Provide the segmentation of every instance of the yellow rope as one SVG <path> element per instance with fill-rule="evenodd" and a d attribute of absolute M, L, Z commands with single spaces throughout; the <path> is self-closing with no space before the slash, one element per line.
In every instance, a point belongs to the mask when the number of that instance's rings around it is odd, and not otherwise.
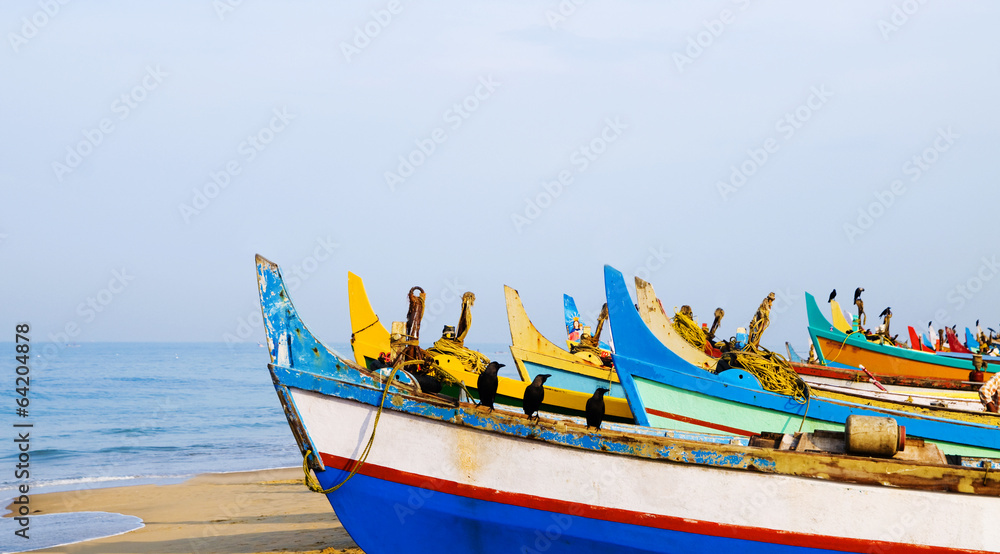
<path fill-rule="evenodd" d="M 860 330 L 856 330 L 846 335 L 844 340 L 841 344 L 836 355 L 833 359 L 829 360 L 828 359 L 828 363 L 835 362 L 841 353 L 848 339 L 854 334 L 862 333 L 864 332 Z"/>
<path fill-rule="evenodd" d="M 425 351 L 429 354 L 448 354 L 456 357 L 470 372 L 477 373 L 481 373 L 490 362 L 489 358 L 479 352 L 469 349 L 456 340 L 442 337 L 430 348 Z"/>
<path fill-rule="evenodd" d="M 704 333 L 693 320 L 680 312 L 676 312 L 673 321 L 673 326 L 678 335 L 692 345 L 700 350 L 705 348 L 706 337 Z"/>
<path fill-rule="evenodd" d="M 307 461 L 309 456 L 313 454 L 312 450 L 308 450 L 305 454 L 303 460 L 303 469 L 305 476 L 305 485 L 312 491 L 325 494 L 335 491 L 348 482 L 358 471 L 364 464 L 370 452 L 383 408 L 393 378 L 399 368 L 394 368 L 388 377 L 376 415 L 372 432 L 364 450 L 346 478 L 338 484 L 328 489 L 323 489 L 318 480 L 309 470 Z"/>
<path fill-rule="evenodd" d="M 810 395 L 808 386 L 791 367 L 787 360 L 779 354 L 767 351 L 762 352 L 750 349 L 733 352 L 736 358 L 735 366 L 744 369 L 754 375 L 758 379 L 765 390 L 787 395 L 793 397 L 798 403 L 806 403 Z"/>

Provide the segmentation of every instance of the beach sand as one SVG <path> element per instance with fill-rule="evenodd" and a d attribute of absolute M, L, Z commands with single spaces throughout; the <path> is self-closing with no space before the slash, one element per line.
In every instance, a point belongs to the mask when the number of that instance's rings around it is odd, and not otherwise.
<path fill-rule="evenodd" d="M 82 554 L 101 553 L 220 553 L 224 554 L 285 553 L 334 554 L 341 553 L 362 554 L 340 524 L 324 495 L 311 492 L 302 484 L 302 468 L 220 474 L 204 474 L 178 484 L 162 485 L 147 485 L 40 494 L 31 497 L 32 515 L 81 511 L 102 511 L 137 516 L 143 520 L 145 527 L 121 535 L 36 551 Z"/>

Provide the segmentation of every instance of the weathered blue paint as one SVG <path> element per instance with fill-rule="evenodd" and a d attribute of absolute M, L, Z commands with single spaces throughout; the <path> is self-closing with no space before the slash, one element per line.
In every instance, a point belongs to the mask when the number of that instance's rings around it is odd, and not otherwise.
<path fill-rule="evenodd" d="M 265 262 L 259 257 L 257 265 L 258 283 L 264 324 L 272 363 L 279 363 L 279 355 L 287 355 L 287 365 L 294 368 L 305 369 L 320 375 L 336 376 L 343 379 L 372 384 L 378 383 L 365 373 L 359 372 L 344 362 L 344 358 L 322 343 L 307 328 L 293 305 L 277 265 Z M 404 372 L 397 372 L 399 380 L 404 383 L 411 382 Z"/>
<path fill-rule="evenodd" d="M 646 406 L 635 385 L 634 377 L 639 377 L 680 389 L 699 393 L 757 408 L 762 408 L 800 418 L 805 416 L 806 409 L 810 419 L 841 424 L 852 414 L 891 417 L 907 428 L 907 435 L 933 441 L 949 454 L 973 454 L 979 449 L 986 449 L 978 455 L 1000 456 L 1000 426 L 971 423 L 913 412 L 884 409 L 858 403 L 838 402 L 825 398 L 813 397 L 808 405 L 799 403 L 789 396 L 762 390 L 755 379 L 748 386 L 701 369 L 684 360 L 661 343 L 642 321 L 629 294 L 622 274 L 609 266 L 604 267 L 611 325 L 616 339 L 615 365 L 638 422 L 643 426 L 651 423 L 645 411 L 650 408 L 672 411 L 672 407 Z M 754 432 L 779 431 L 775 429 L 750 429 Z M 737 422 L 712 422 L 717 424 L 735 426 Z M 935 411 L 943 415 L 947 411 Z"/>
<path fill-rule="evenodd" d="M 545 442 L 589 450 L 653 458 L 662 458 L 732 468 L 744 468 L 752 466 L 765 471 L 774 470 L 774 460 L 747 454 L 721 456 L 710 445 L 746 445 L 746 438 L 728 436 L 692 433 L 682 433 L 672 437 L 679 443 L 655 446 L 654 443 L 614 438 L 591 430 L 575 429 L 558 430 L 554 427 L 532 423 L 525 417 L 497 412 L 490 414 L 469 404 L 446 405 L 443 401 L 437 404 L 429 403 L 426 399 L 391 393 L 384 408 L 515 437 L 538 439 Z M 330 396 L 350 399 L 376 406 L 381 402 L 382 391 L 375 386 L 341 380 L 335 377 L 319 375 L 300 369 L 272 365 L 270 367 L 274 379 L 283 386 L 316 392 Z M 665 437 L 662 431 L 649 429 L 648 436 Z"/>

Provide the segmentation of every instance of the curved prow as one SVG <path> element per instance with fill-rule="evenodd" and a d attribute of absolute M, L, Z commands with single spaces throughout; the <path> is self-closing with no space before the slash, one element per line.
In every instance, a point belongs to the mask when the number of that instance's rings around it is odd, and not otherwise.
<path fill-rule="evenodd" d="M 836 300 L 830 300 L 833 327 L 846 334 L 853 332 L 853 326 L 846 318 L 839 304 Z"/>
<path fill-rule="evenodd" d="M 971 331 L 967 326 L 965 329 L 965 336 L 966 346 L 970 351 L 975 352 L 979 352 L 980 345 L 975 335 Z"/>
<path fill-rule="evenodd" d="M 351 325 L 351 342 L 354 352 L 356 362 L 363 367 L 368 367 L 367 357 L 375 361 L 381 353 L 390 351 L 390 335 L 373 310 L 364 286 L 363 281 L 358 275 L 348 272 L 348 283 L 349 307 Z"/>
<path fill-rule="evenodd" d="M 638 309 L 642 319 L 657 339 L 671 350 L 693 365 L 706 369 L 716 367 L 717 360 L 709 356 L 702 350 L 694 347 L 686 340 L 677 334 L 669 318 L 663 310 L 652 285 L 639 277 L 635 277 L 635 286 Z"/>
<path fill-rule="evenodd" d="M 504 288 L 508 318 L 512 340 L 512 348 L 537 353 L 557 359 L 577 363 L 587 363 L 584 359 L 560 348 L 543 336 L 533 324 L 526 312 L 517 290 L 505 285 Z M 600 369 L 600 364 L 590 364 Z"/>
<path fill-rule="evenodd" d="M 564 293 L 563 297 L 564 303 L 564 310 L 567 339 L 569 341 L 579 341 L 579 330 L 577 330 L 577 335 L 572 337 L 574 330 L 574 321 L 582 323 L 580 319 L 580 314 L 576 306 L 574 298 Z"/>
<path fill-rule="evenodd" d="M 926 351 L 926 349 L 922 343 L 921 339 L 914 328 L 913 326 L 908 326 L 908 332 L 912 349 L 922 351 Z"/>
<path fill-rule="evenodd" d="M 338 355 L 315 338 L 302 321 L 293 305 L 277 264 L 266 259 L 258 254 L 256 258 L 257 280 L 268 347 L 272 364 L 317 372 L 331 372 L 341 365 L 341 359 Z"/>
<path fill-rule="evenodd" d="M 818 305 L 813 295 L 807 292 L 805 294 L 807 312 L 808 326 L 820 329 L 828 329 L 833 327 L 823 314 Z M 839 311 L 839 306 L 837 308 Z"/>
<path fill-rule="evenodd" d="M 605 265 L 605 283 L 609 312 L 609 318 L 615 338 L 615 355 L 659 365 L 666 366 L 683 371 L 701 371 L 662 344 L 643 321 L 637 311 L 629 293 L 622 273 L 610 266 Z"/>

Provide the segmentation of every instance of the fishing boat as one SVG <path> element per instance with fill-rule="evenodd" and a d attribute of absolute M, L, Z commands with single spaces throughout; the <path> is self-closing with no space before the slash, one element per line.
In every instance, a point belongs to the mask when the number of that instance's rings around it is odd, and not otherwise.
<path fill-rule="evenodd" d="M 371 362 L 391 349 L 390 333 L 382 324 L 372 308 L 362 279 L 351 272 L 348 279 L 349 307 L 351 317 L 352 341 L 356 362 L 363 367 L 371 367 Z M 587 401 L 594 392 L 594 387 L 588 384 L 579 389 L 572 389 L 559 386 L 545 386 L 545 398 L 542 406 L 546 411 L 573 415 L 583 415 Z M 521 407 L 525 389 L 532 381 L 524 362 L 517 364 L 519 380 L 500 375 L 496 399 L 497 403 Z M 473 398 L 478 399 L 477 385 L 479 374 L 465 364 L 444 354 L 435 356 L 454 380 L 462 383 L 463 387 Z M 622 392 L 617 397 L 607 399 L 609 420 L 630 422 L 634 419 Z M 524 339 L 533 329 L 520 324 L 511 326 L 512 338 L 514 342 L 511 351 L 516 361 L 520 352 L 518 345 L 525 346 Z M 442 393 L 454 397 L 459 397 L 459 389 L 446 384 Z M 592 371 L 606 382 L 608 371 L 595 367 Z M 550 349 L 543 349 L 543 357 L 547 355 L 554 364 L 558 358 Z M 520 316 L 517 321 L 527 321 L 527 316 Z M 530 358 L 528 364 L 536 363 L 536 358 Z"/>
<path fill-rule="evenodd" d="M 744 437 L 685 433 L 614 424 L 597 432 L 568 417 L 546 415 L 536 422 L 505 407 L 489 413 L 471 403 L 421 392 L 417 386 L 365 368 L 326 349 L 291 312 L 277 266 L 258 256 L 257 272 L 270 356 L 269 371 L 313 490 L 324 494 L 350 537 L 368 554 L 407 552 L 547 553 L 648 552 L 873 552 L 918 553 L 998 552 L 1000 499 L 1000 462 L 945 457 L 934 447 L 908 438 L 903 451 L 888 459 L 844 452 L 852 441 L 843 433 Z"/>
<path fill-rule="evenodd" d="M 873 375 L 885 390 L 879 388 L 870 382 L 869 374 L 860 369 L 843 366 L 828 366 L 800 361 L 790 363 L 792 367 L 808 384 L 820 390 L 864 396 L 868 398 L 906 402 L 911 404 L 971 411 L 983 411 L 984 407 L 980 401 L 977 392 L 981 384 L 951 380 L 933 379 L 920 379 L 901 376 Z M 702 369 L 711 370 L 717 366 L 718 359 L 709 355 L 702 349 L 697 348 L 677 334 L 670 320 L 666 315 L 652 285 L 640 278 L 635 277 L 636 306 L 644 322 L 656 338 L 668 348 L 689 363 Z M 834 314 L 839 313 L 839 307 L 834 306 Z M 790 355 L 794 352 L 789 348 Z"/>
<path fill-rule="evenodd" d="M 906 427 L 908 433 L 937 444 L 945 453 L 978 456 L 1000 456 L 1000 415 L 918 406 L 826 391 L 813 391 L 801 398 L 764 389 L 755 374 L 735 368 L 713 373 L 690 363 L 663 345 L 641 319 L 629 294 L 622 274 L 609 266 L 605 266 L 606 290 L 611 324 L 616 338 L 615 365 L 637 422 L 642 425 L 697 431 L 712 430 L 748 436 L 760 431 L 784 432 L 826 430 L 841 430 L 848 416 L 857 415 L 892 417 Z"/>
<path fill-rule="evenodd" d="M 614 369 L 601 363 L 601 358 L 589 352 L 574 354 L 560 348 L 544 337 L 530 321 L 517 290 L 505 285 L 505 298 L 512 343 L 510 350 L 518 371 L 524 381 L 529 382 L 537 375 L 544 374 L 551 375 L 546 382 L 546 400 L 548 400 L 549 388 L 556 388 L 584 393 L 583 406 L 598 386 L 610 389 L 604 398 L 607 417 L 613 421 L 633 422 L 633 417 L 623 390 Z M 573 412 L 582 413 L 583 409 L 579 408 Z"/>
<path fill-rule="evenodd" d="M 941 379 L 967 380 L 973 368 L 971 360 L 947 357 L 932 353 L 871 342 L 860 333 L 848 334 L 832 325 L 823 315 L 812 295 L 805 293 L 808 322 L 808 329 L 820 362 L 827 365 L 834 363 L 857 367 L 863 366 L 876 369 L 880 374 Z M 996 371 L 996 366 L 987 366 L 989 371 Z"/>

